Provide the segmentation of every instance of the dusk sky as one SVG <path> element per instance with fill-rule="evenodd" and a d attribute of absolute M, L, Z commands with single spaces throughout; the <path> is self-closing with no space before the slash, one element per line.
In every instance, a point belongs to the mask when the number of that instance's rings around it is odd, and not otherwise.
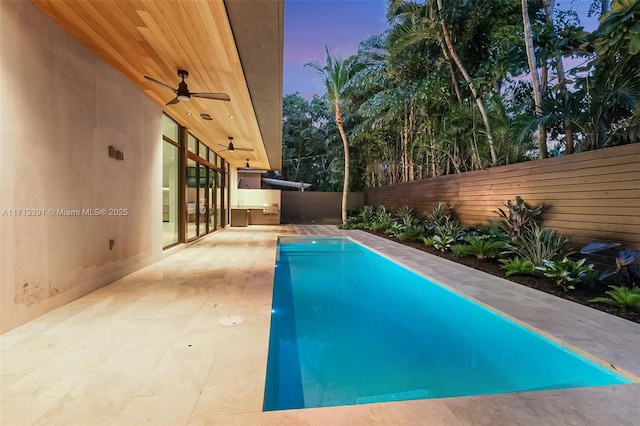
<path fill-rule="evenodd" d="M 325 42 L 331 53 L 343 59 L 355 53 L 360 42 L 372 35 L 381 33 L 388 28 L 386 17 L 387 0 L 285 0 L 284 69 L 283 95 L 297 92 L 305 98 L 310 100 L 314 94 L 322 95 L 324 91 L 316 71 L 308 67 L 304 67 L 305 63 L 315 60 L 323 64 L 325 59 L 324 46 Z M 576 11 L 588 31 L 594 30 L 598 23 L 596 17 L 586 18 L 591 0 L 566 0 L 557 2 L 559 7 Z"/>
<path fill-rule="evenodd" d="M 316 71 L 308 67 L 304 67 L 305 63 L 315 60 L 321 63 L 325 61 L 324 44 L 326 43 L 331 53 L 343 59 L 357 52 L 358 43 L 371 35 L 379 34 L 387 28 L 385 0 L 285 0 L 284 72 L 283 93 L 288 94 L 299 92 L 301 96 L 311 100 L 313 94 L 324 94 L 324 87 L 320 84 Z"/>

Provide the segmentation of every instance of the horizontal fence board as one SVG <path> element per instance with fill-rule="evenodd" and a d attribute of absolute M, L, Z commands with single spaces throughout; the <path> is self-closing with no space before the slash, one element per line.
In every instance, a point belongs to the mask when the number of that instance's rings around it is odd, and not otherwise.
<path fill-rule="evenodd" d="M 530 205 L 545 204 L 542 217 L 545 225 L 579 241 L 590 239 L 621 241 L 636 249 L 640 249 L 640 143 L 554 158 L 527 162 L 470 172 L 444 176 L 368 190 L 366 200 L 367 205 L 384 205 L 393 213 L 402 205 L 409 205 L 420 215 L 426 215 L 441 201 L 454 208 L 454 213 L 463 225 L 472 225 L 500 219 L 496 212 L 508 201 L 520 196 Z"/>

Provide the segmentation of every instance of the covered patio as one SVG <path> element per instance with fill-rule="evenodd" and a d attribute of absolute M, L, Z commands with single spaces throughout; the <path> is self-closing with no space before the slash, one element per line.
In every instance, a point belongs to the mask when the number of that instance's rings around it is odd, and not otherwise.
<path fill-rule="evenodd" d="M 634 424 L 640 416 L 640 384 L 456 398 L 451 398 L 271 412 L 262 412 L 268 344 L 276 242 L 278 235 L 346 235 L 411 268 L 441 282 L 635 376 L 640 376 L 640 325 L 561 299 L 360 231 L 342 231 L 333 226 L 252 226 L 245 228 L 225 228 L 190 245 L 167 252 L 161 260 L 7 332 L 0 336 L 1 401 L 0 422 L 4 425 L 126 425 L 143 424 L 166 425 L 298 425 L 302 424 L 337 425 L 445 424 L 449 425 Z M 228 317 L 240 316 L 245 320 L 234 325 L 223 325 Z"/>

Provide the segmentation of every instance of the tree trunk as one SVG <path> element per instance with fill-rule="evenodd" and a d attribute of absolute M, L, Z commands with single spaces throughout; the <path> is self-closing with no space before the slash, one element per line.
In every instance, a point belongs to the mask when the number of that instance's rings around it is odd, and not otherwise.
<path fill-rule="evenodd" d="M 534 95 L 535 111 L 537 117 L 542 117 L 542 97 L 539 73 L 537 67 L 534 49 L 531 25 L 528 13 L 528 0 L 521 0 L 523 21 L 525 37 L 525 43 L 527 55 L 531 76 L 533 91 Z M 538 147 L 539 151 L 538 158 L 542 159 L 547 157 L 546 134 L 543 124 L 539 124 L 537 129 Z"/>
<path fill-rule="evenodd" d="M 340 133 L 343 144 L 344 152 L 344 176 L 342 200 L 341 211 L 341 218 L 343 225 L 347 225 L 347 203 L 349 184 L 349 164 L 350 160 L 348 142 L 343 126 L 343 122 L 340 110 L 339 102 L 336 98 L 335 105 L 336 112 L 335 117 L 336 123 Z"/>
<path fill-rule="evenodd" d="M 558 79 L 558 88 L 559 98 L 562 99 L 562 102 L 566 102 L 568 95 L 566 87 L 566 78 L 561 54 L 557 53 L 555 56 Z M 572 154 L 574 150 L 573 123 L 568 118 L 564 118 L 563 123 L 563 128 L 565 135 L 565 154 Z M 545 9 L 546 23 L 556 29 L 553 20 L 553 13 L 555 5 L 555 0 L 543 0 L 543 4 Z M 565 116 L 567 113 L 565 105 Z"/>
<path fill-rule="evenodd" d="M 413 99 L 410 104 L 409 123 L 409 135 L 412 141 L 408 150 L 408 181 L 414 181 L 414 169 L 413 146 L 414 125 L 415 119 L 415 109 Z"/>
<path fill-rule="evenodd" d="M 403 125 L 401 135 L 401 150 L 402 172 L 402 182 L 407 182 L 408 180 L 408 130 L 408 114 L 405 107 L 403 115 Z"/>
<path fill-rule="evenodd" d="M 496 166 L 498 162 L 488 116 L 485 106 L 476 89 L 467 71 L 455 51 L 453 44 L 451 40 L 445 20 L 441 18 L 440 23 L 443 31 L 443 35 L 448 51 L 464 78 L 467 82 L 480 111 L 486 130 L 492 165 Z M 438 10 L 442 12 L 442 0 L 437 0 Z"/>

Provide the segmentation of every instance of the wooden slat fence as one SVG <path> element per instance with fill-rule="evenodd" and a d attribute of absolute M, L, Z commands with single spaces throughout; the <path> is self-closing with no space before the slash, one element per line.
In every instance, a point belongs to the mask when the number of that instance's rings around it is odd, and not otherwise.
<path fill-rule="evenodd" d="M 420 214 L 430 211 L 441 201 L 453 207 L 456 215 L 463 225 L 474 225 L 498 218 L 495 211 L 505 203 L 519 195 L 530 205 L 545 203 L 543 214 L 544 225 L 570 237 L 576 247 L 592 241 L 618 241 L 630 248 L 640 250 L 640 143 L 627 145 L 566 156 L 497 167 L 479 171 L 444 176 L 418 181 L 370 189 L 367 193 L 367 205 L 383 205 L 393 212 L 400 206 L 407 205 L 413 208 Z"/>

